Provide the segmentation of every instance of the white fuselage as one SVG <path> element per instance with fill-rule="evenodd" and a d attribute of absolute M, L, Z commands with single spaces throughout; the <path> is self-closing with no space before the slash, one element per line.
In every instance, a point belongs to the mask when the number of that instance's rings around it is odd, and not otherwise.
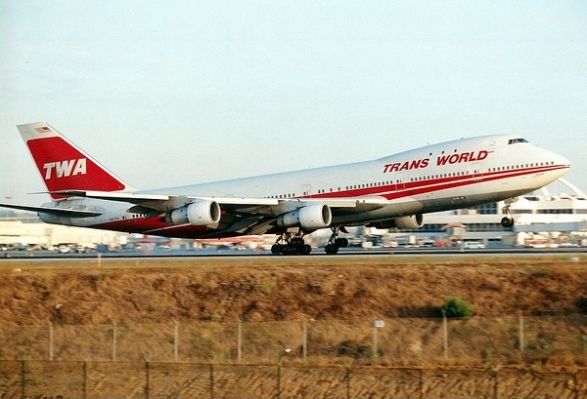
<path fill-rule="evenodd" d="M 376 197 L 388 199 L 387 205 L 334 209 L 332 225 L 364 224 L 409 215 L 467 207 L 517 196 L 537 189 L 557 179 L 569 169 L 569 161 L 561 156 L 528 143 L 512 135 L 499 135 L 464 139 L 428 146 L 370 161 L 216 182 L 146 191 L 141 193 L 215 197 L 236 197 L 290 199 L 298 199 L 301 207 L 305 199 L 318 199 Z M 258 223 L 244 229 L 245 223 L 237 223 L 227 213 L 218 225 L 194 228 L 185 225 L 177 226 L 164 222 L 162 216 L 141 210 L 132 204 L 79 198 L 61 201 L 62 205 L 104 212 L 99 217 L 73 218 L 43 215 L 43 220 L 53 223 L 180 237 L 207 237 L 276 232 L 271 224 Z M 281 211 L 286 212 L 294 205 L 289 200 L 281 210 L 278 206 L 267 216 L 268 220 Z"/>

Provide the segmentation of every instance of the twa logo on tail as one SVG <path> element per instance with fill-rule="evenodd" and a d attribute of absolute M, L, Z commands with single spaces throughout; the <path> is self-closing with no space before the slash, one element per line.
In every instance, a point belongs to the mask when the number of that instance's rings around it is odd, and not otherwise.
<path fill-rule="evenodd" d="M 67 177 L 79 175 L 87 175 L 87 158 L 82 158 L 80 159 L 76 159 L 68 160 L 60 162 L 54 162 L 44 163 L 43 168 L 45 172 L 44 177 L 46 181 L 54 177 L 57 178 Z"/>
<path fill-rule="evenodd" d="M 112 191 L 134 190 L 130 186 L 117 177 L 92 157 L 44 122 L 38 122 L 17 126 L 34 160 L 43 181 L 51 197 L 56 201 L 67 197 L 56 192 L 66 190 L 79 190 Z"/>

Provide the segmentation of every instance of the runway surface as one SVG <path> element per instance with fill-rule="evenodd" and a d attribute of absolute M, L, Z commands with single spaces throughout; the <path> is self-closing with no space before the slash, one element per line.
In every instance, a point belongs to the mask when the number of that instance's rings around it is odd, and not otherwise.
<path fill-rule="evenodd" d="M 337 255 L 327 255 L 322 248 L 314 248 L 310 255 L 273 255 L 268 251 L 221 249 L 207 249 L 195 251 L 165 251 L 143 252 L 118 252 L 71 254 L 65 254 L 46 251 L 20 251 L 0 252 L 0 260 L 71 259 L 90 259 L 100 257 L 104 259 L 132 259 L 185 258 L 237 257 L 270 258 L 282 259 L 287 258 L 321 257 L 374 256 L 417 256 L 436 255 L 459 256 L 467 255 L 484 256 L 517 255 L 542 255 L 575 254 L 587 253 L 587 247 L 571 247 L 569 248 L 500 248 L 478 249 L 443 248 L 413 248 L 373 249 L 351 248 L 341 249 Z"/>

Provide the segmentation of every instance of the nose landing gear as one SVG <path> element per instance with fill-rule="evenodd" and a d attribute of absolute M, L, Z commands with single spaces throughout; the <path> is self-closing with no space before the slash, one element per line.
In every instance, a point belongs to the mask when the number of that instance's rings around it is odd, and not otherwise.
<path fill-rule="evenodd" d="M 505 201 L 505 205 L 502 210 L 506 213 L 506 216 L 502 218 L 500 224 L 501 222 L 502 227 L 506 228 L 510 228 L 513 227 L 515 222 L 511 211 L 511 204 L 517 201 L 519 199 L 517 197 L 513 198 L 512 198 Z"/>

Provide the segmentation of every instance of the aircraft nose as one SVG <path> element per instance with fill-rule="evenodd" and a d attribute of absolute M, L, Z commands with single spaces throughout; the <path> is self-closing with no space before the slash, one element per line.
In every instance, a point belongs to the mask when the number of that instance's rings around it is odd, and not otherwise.
<path fill-rule="evenodd" d="M 563 156 L 558 154 L 554 154 L 556 158 L 555 163 L 566 168 L 570 168 L 571 167 L 571 163 L 569 159 Z"/>

